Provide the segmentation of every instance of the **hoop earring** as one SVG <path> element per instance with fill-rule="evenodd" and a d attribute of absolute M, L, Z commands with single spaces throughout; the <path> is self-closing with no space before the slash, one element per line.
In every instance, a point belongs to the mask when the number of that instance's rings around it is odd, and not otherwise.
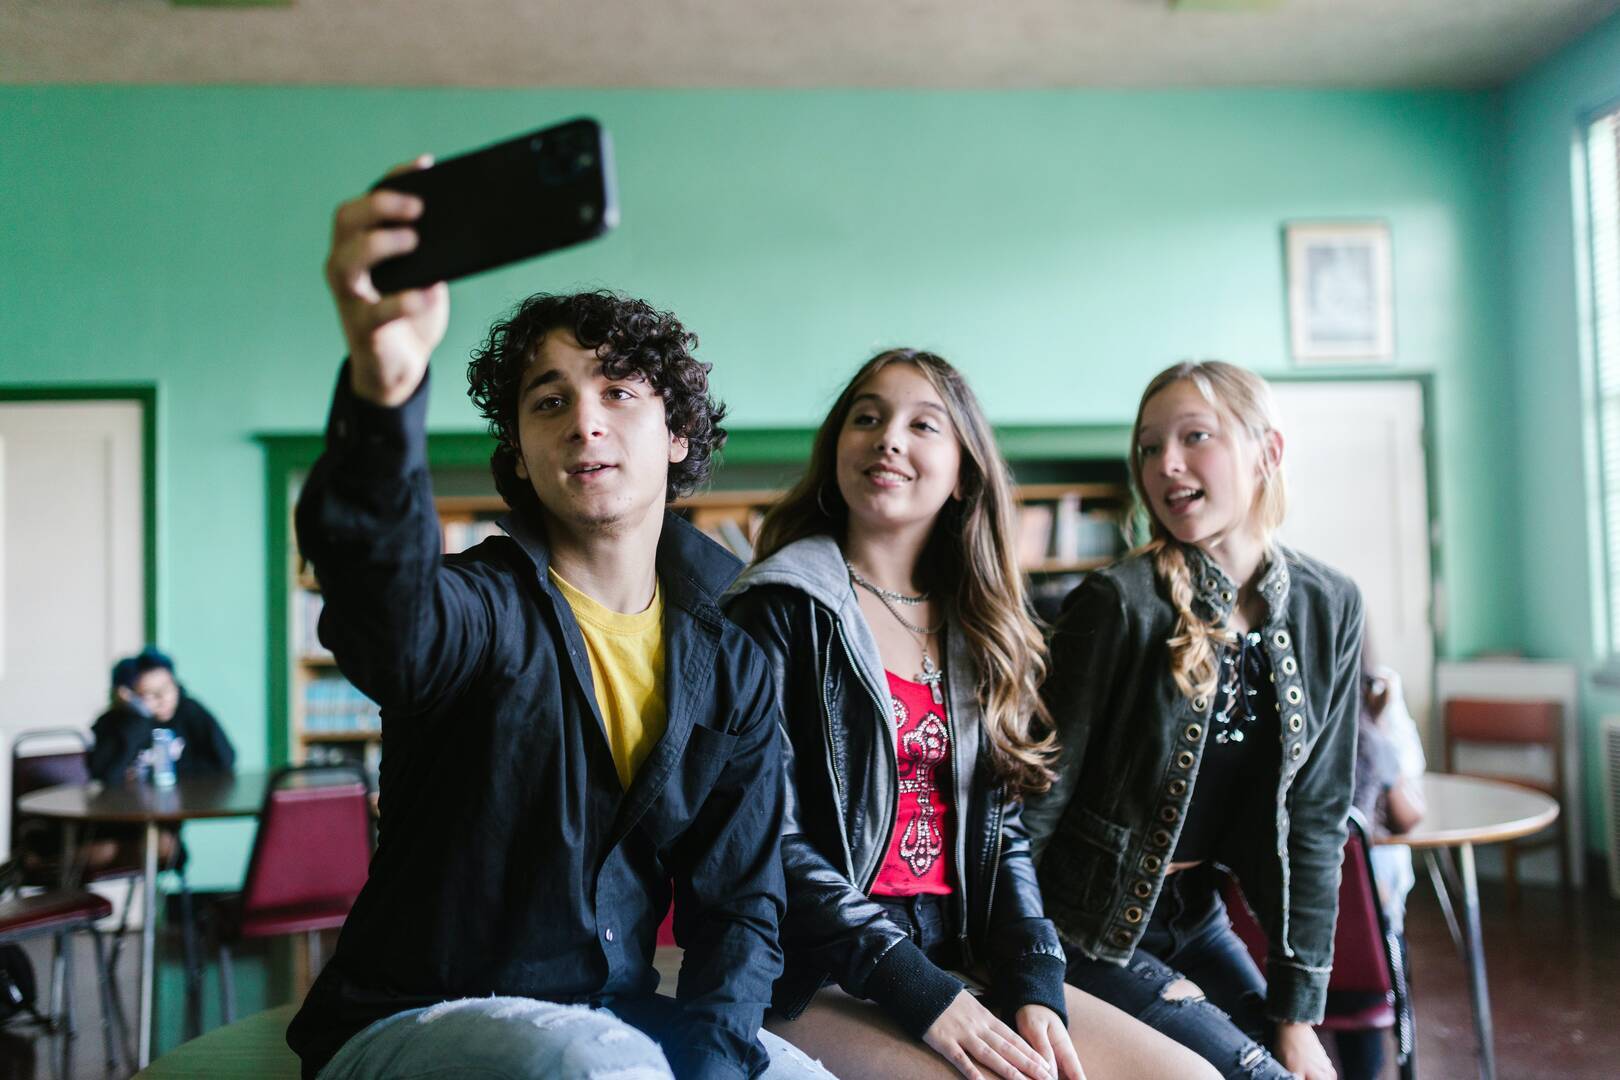
<path fill-rule="evenodd" d="M 829 519 L 835 519 L 834 513 L 826 508 L 824 500 L 825 482 L 818 487 L 816 498 L 817 505 L 825 517 Z"/>

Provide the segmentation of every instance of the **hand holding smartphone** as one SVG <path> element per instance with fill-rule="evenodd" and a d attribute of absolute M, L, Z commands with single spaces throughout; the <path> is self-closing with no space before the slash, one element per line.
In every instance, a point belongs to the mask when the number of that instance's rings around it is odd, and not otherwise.
<path fill-rule="evenodd" d="M 590 239 L 612 228 L 618 218 L 609 139 L 596 121 L 581 118 L 435 164 L 427 157 L 399 166 L 364 195 L 346 202 L 336 211 L 326 273 L 349 349 L 351 384 L 361 398 L 383 406 L 401 405 L 416 390 L 448 325 L 449 300 L 445 282 Z"/>
<path fill-rule="evenodd" d="M 414 250 L 379 263 L 372 270 L 372 279 L 380 293 L 391 293 L 468 276 L 595 238 L 618 224 L 610 138 L 595 120 L 580 118 L 533 132 L 418 170 L 389 176 L 375 186 L 420 197 L 425 208 L 414 224 L 419 239 Z"/>

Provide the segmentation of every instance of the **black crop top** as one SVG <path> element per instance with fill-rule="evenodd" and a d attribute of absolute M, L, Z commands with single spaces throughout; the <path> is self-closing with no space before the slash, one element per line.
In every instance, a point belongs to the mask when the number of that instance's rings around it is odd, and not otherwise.
<path fill-rule="evenodd" d="M 1210 721 L 1211 739 L 1204 752 L 1184 824 L 1173 855 L 1173 862 L 1201 861 L 1215 857 L 1221 836 L 1230 820 L 1234 820 L 1233 805 L 1258 791 L 1274 791 L 1280 762 L 1280 721 L 1274 681 L 1260 633 L 1250 630 L 1235 647 L 1226 648 L 1221 657 L 1221 677 L 1215 693 L 1215 710 Z"/>

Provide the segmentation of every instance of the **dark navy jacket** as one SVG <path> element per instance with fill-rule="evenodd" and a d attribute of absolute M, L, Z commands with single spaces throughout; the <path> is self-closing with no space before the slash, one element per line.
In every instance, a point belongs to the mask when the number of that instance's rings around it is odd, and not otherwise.
<path fill-rule="evenodd" d="M 735 559 L 679 518 L 667 515 L 656 558 L 664 602 L 667 730 L 626 792 L 620 786 L 596 704 L 585 645 L 567 602 L 547 580 L 548 548 L 539 532 L 510 520 L 509 533 L 443 558 L 425 454 L 426 385 L 398 410 L 371 406 L 350 393 L 346 368 L 334 400 L 325 453 L 312 470 L 296 511 L 299 542 L 321 582 L 325 603 L 319 633 L 349 680 L 383 707 L 379 840 L 369 879 L 342 931 L 336 952 L 289 1029 L 288 1040 L 312 1076 L 351 1036 L 384 1016 L 450 999 L 495 995 L 605 1005 L 658 1038 L 679 1077 L 755 1076 L 767 1065 L 756 1033 L 782 963 L 776 937 L 785 893 L 779 851 L 783 793 L 774 688 L 758 647 L 722 617 L 715 599 L 739 569 Z M 673 892 L 676 936 L 686 950 L 676 1000 L 655 997 L 654 939 Z"/>

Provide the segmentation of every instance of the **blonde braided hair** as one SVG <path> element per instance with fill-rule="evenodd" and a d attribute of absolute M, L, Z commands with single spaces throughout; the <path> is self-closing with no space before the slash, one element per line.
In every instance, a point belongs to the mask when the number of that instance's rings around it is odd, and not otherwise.
<path fill-rule="evenodd" d="M 1190 700 L 1212 697 L 1218 683 L 1220 649 L 1236 640 L 1236 635 L 1223 624 L 1212 623 L 1195 612 L 1192 573 L 1184 547 L 1154 515 L 1145 490 L 1139 440 L 1144 410 L 1151 398 L 1182 380 L 1191 383 L 1210 404 L 1230 417 L 1256 443 L 1278 427 L 1270 388 L 1263 378 L 1241 367 L 1216 360 L 1180 362 L 1154 376 L 1142 394 L 1131 436 L 1130 466 L 1139 515 L 1146 519 L 1150 539 L 1138 552 L 1152 556 L 1155 572 L 1165 584 L 1177 621 L 1167 643 L 1170 653 L 1170 673 L 1180 692 Z M 1251 509 L 1267 547 L 1267 558 L 1273 557 L 1271 538 L 1286 514 L 1286 489 L 1280 469 L 1264 470 Z"/>

